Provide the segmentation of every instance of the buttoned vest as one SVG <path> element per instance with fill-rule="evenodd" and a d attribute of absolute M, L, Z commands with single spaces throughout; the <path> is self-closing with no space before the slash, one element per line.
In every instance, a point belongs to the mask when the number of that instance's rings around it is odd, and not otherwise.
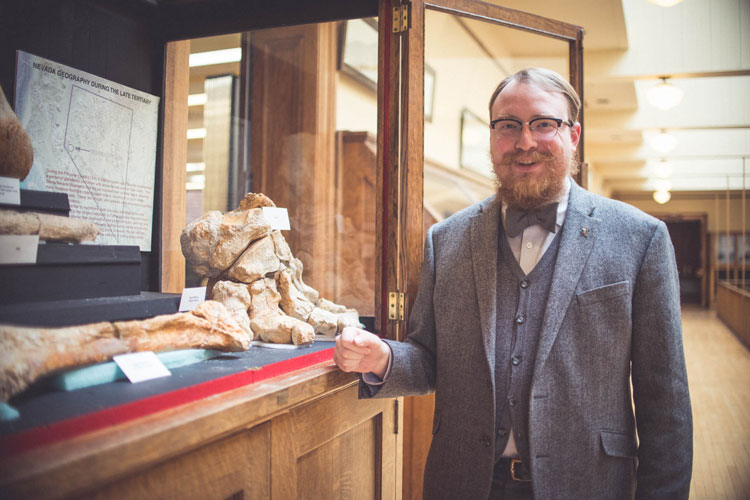
<path fill-rule="evenodd" d="M 528 429 L 529 398 L 536 353 L 540 337 L 543 318 L 551 285 L 559 244 L 559 231 L 537 264 L 528 275 L 524 274 L 509 246 L 501 223 L 499 233 L 499 260 L 497 268 L 497 287 L 495 377 L 496 422 L 495 459 L 499 459 L 508 442 L 510 431 L 512 427 L 517 448 L 522 460 L 529 462 Z"/>

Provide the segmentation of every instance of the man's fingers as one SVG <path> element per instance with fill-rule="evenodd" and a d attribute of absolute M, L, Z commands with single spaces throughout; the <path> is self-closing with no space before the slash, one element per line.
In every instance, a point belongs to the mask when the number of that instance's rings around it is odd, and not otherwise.
<path fill-rule="evenodd" d="M 368 347 L 362 347 L 355 343 L 355 337 L 353 336 L 345 337 L 343 333 L 336 338 L 336 345 L 341 352 L 352 352 L 356 353 L 361 356 L 366 354 L 370 351 Z"/>
<path fill-rule="evenodd" d="M 367 354 L 372 346 L 372 342 L 370 337 L 375 338 L 377 343 L 379 340 L 375 335 L 360 329 L 352 327 L 345 327 L 341 335 L 337 337 L 337 343 L 340 343 L 341 347 L 363 354 Z"/>
<path fill-rule="evenodd" d="M 338 367 L 344 371 L 366 372 L 372 370 L 372 368 L 381 356 L 381 349 L 384 344 L 376 335 L 358 328 L 347 327 L 336 338 L 334 352 L 334 360 Z"/>

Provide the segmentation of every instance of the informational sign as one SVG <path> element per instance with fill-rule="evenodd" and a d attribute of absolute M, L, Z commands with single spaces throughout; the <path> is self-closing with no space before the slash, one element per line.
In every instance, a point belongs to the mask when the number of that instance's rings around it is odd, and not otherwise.
<path fill-rule="evenodd" d="M 205 301 L 206 291 L 206 286 L 202 287 L 184 288 L 182 294 L 178 310 L 180 312 L 193 310 L 201 303 Z"/>
<path fill-rule="evenodd" d="M 269 223 L 273 230 L 290 230 L 290 223 L 287 209 L 278 207 L 262 207 L 262 212 L 264 217 Z"/>
<path fill-rule="evenodd" d="M 153 351 L 143 351 L 114 356 L 113 360 L 127 377 L 131 383 L 135 383 L 171 375 L 171 373 Z"/>
<path fill-rule="evenodd" d="M 0 235 L 0 264 L 35 264 L 37 260 L 37 252 L 39 244 L 39 235 Z"/>
<path fill-rule="evenodd" d="M 20 205 L 20 183 L 18 179 L 5 177 L 0 177 L 0 203 L 10 205 Z"/>
<path fill-rule="evenodd" d="M 15 110 L 22 125 L 31 138 L 34 150 L 34 161 L 28 176 L 21 184 L 21 188 L 68 193 L 71 217 L 82 218 L 96 224 L 100 231 L 96 242 L 100 244 L 138 245 L 142 251 L 151 251 L 151 242 L 159 98 L 94 75 L 17 50 Z"/>

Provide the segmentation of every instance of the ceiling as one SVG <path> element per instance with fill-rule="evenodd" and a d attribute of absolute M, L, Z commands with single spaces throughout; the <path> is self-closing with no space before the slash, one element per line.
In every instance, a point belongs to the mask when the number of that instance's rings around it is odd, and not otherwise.
<path fill-rule="evenodd" d="M 544 0 L 490 0 L 499 5 L 578 25 L 584 27 L 584 117 L 585 159 L 589 167 L 589 188 L 609 196 L 624 198 L 652 193 L 658 184 L 666 182 L 674 197 L 691 196 L 729 189 L 742 191 L 744 167 L 746 188 L 750 189 L 750 53 L 750 3 L 745 0 L 689 0 L 670 8 L 658 7 L 644 0 L 567 0 L 563 3 Z M 661 76 L 670 76 L 670 82 L 684 90 L 684 97 L 679 106 L 667 112 L 653 108 L 646 99 L 648 89 L 660 82 Z M 542 59 L 550 56 L 550 44 L 513 44 L 513 57 L 521 59 Z M 667 154 L 652 148 L 650 139 L 662 130 L 668 131 L 677 141 L 677 146 Z M 669 176 L 659 166 L 662 161 L 668 162 Z"/>
<path fill-rule="evenodd" d="M 584 155 L 588 168 L 588 188 L 596 192 L 623 199 L 649 196 L 666 181 L 674 198 L 702 196 L 712 193 L 750 189 L 750 52 L 750 2 L 744 0 L 687 0 L 671 8 L 658 7 L 645 0 L 489 0 L 499 5 L 578 25 L 584 27 Z M 498 47 L 511 48 L 498 59 L 510 71 L 529 60 L 563 71 L 567 64 L 567 43 L 514 30 L 498 30 L 487 23 L 465 20 L 490 52 Z M 685 92 L 681 105 L 669 111 L 656 110 L 647 102 L 646 93 L 665 75 Z M 658 152 L 649 140 L 663 130 L 676 138 L 677 148 L 667 153 Z M 217 39 L 193 40 L 193 52 L 213 49 Z"/>

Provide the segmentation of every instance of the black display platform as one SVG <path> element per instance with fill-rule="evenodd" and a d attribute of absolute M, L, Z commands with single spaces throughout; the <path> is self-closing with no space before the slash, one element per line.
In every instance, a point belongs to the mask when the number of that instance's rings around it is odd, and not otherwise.
<path fill-rule="evenodd" d="M 20 205 L 10 205 L 0 203 L 0 208 L 12 209 L 22 211 L 31 211 L 63 216 L 69 216 L 70 207 L 67 193 L 52 192 L 22 189 L 20 189 Z"/>
<path fill-rule="evenodd" d="M 23 303 L 4 305 L 0 305 L 0 323 L 28 326 L 59 327 L 106 321 L 122 321 L 147 318 L 163 314 L 171 314 L 178 311 L 181 294 L 150 292 L 141 292 L 135 295 L 95 298 Z"/>
<path fill-rule="evenodd" d="M 16 264 L 0 265 L 0 281 L 5 285 L 0 288 L 0 304 L 10 304 L 28 302 L 136 295 L 140 292 L 140 272 L 141 256 L 138 246 L 97 245 L 54 243 L 38 244 L 37 264 Z"/>
<path fill-rule="evenodd" d="M 9 404 L 18 410 L 22 417 L 13 421 L 0 422 L 0 437 L 44 426 L 48 426 L 57 422 L 177 390 L 230 375 L 332 348 L 333 342 L 316 342 L 308 346 L 295 349 L 276 349 L 254 346 L 246 351 L 234 353 L 225 353 L 218 357 L 171 370 L 171 376 L 133 384 L 126 380 L 100 385 L 68 392 L 43 392 L 47 389 L 45 380 L 41 380 L 21 394 L 10 400 Z"/>

